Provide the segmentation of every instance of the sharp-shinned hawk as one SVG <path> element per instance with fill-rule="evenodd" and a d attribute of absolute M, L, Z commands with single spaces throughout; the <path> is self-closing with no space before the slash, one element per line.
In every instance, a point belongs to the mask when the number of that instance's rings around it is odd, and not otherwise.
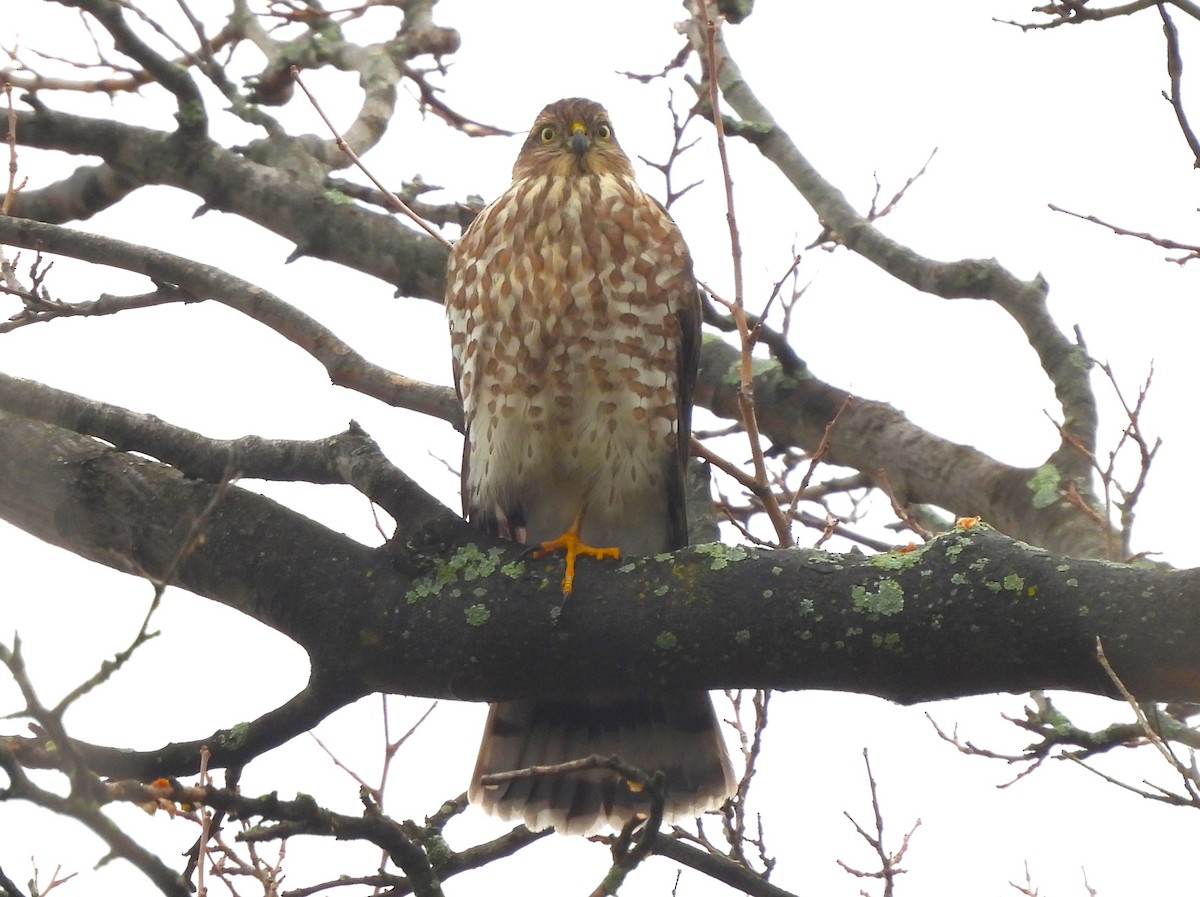
<path fill-rule="evenodd" d="M 576 556 L 652 555 L 687 545 L 684 480 L 699 337 L 699 297 L 686 244 L 666 210 L 640 189 L 603 106 L 574 97 L 553 103 L 539 113 L 514 165 L 512 186 L 478 215 L 450 253 L 446 297 L 456 385 L 463 404 L 466 432 L 462 479 L 464 510 L 469 520 L 493 534 L 550 550 L 566 550 L 565 594 L 573 589 Z M 522 820 L 531 828 L 583 834 L 649 810 L 648 798 L 611 772 L 598 770 L 566 776 L 515 779 L 491 789 L 479 784 L 482 775 L 612 753 L 648 772 L 661 769 L 666 777 L 668 815 L 677 818 L 717 806 L 733 789 L 734 779 L 710 699 L 705 692 L 600 691 L 554 700 L 517 700 L 492 705 L 469 793 L 471 801 L 502 818 Z"/>

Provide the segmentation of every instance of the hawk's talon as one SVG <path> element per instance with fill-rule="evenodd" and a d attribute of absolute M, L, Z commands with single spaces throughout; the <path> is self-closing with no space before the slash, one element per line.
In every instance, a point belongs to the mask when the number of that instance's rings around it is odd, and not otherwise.
<path fill-rule="evenodd" d="M 616 559 L 621 556 L 618 547 L 599 548 L 585 544 L 579 537 L 579 523 L 577 519 L 569 529 L 558 538 L 541 543 L 533 552 L 533 557 L 541 557 L 561 549 L 566 555 L 566 569 L 562 585 L 563 594 L 568 595 L 572 593 L 576 558 L 581 555 L 592 557 L 597 559 L 612 558 Z"/>

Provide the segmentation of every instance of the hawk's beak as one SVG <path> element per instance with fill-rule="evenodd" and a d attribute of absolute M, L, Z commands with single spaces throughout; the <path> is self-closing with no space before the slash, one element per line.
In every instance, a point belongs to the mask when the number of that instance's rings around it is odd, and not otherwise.
<path fill-rule="evenodd" d="M 571 135 L 569 141 L 569 145 L 571 149 L 578 157 L 582 157 L 590 146 L 590 140 L 586 126 L 579 122 L 573 122 L 570 129 Z"/>

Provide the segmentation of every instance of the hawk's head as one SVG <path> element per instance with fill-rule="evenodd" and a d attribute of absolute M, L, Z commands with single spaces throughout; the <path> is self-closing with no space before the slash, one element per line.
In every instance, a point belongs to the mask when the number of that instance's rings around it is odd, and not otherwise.
<path fill-rule="evenodd" d="M 582 98 L 566 98 L 547 105 L 537 117 L 514 165 L 513 180 L 531 176 L 553 176 L 562 177 L 587 174 L 611 174 L 633 178 L 632 164 L 618 145 L 607 111 L 597 102 Z"/>

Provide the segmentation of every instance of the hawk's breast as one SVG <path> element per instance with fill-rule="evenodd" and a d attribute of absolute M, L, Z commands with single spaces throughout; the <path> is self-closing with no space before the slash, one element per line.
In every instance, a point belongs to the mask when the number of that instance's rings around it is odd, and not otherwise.
<path fill-rule="evenodd" d="M 448 271 L 447 306 L 457 378 L 468 430 L 464 499 L 468 512 L 524 521 L 530 542 L 559 536 L 586 504 L 582 537 L 593 544 L 615 544 L 632 553 L 649 553 L 671 547 L 658 537 L 666 517 L 666 478 L 677 463 L 676 443 L 679 414 L 680 311 L 695 300 L 687 247 L 670 217 L 630 179 L 607 175 L 522 178 L 479 215 L 452 252 Z"/>

